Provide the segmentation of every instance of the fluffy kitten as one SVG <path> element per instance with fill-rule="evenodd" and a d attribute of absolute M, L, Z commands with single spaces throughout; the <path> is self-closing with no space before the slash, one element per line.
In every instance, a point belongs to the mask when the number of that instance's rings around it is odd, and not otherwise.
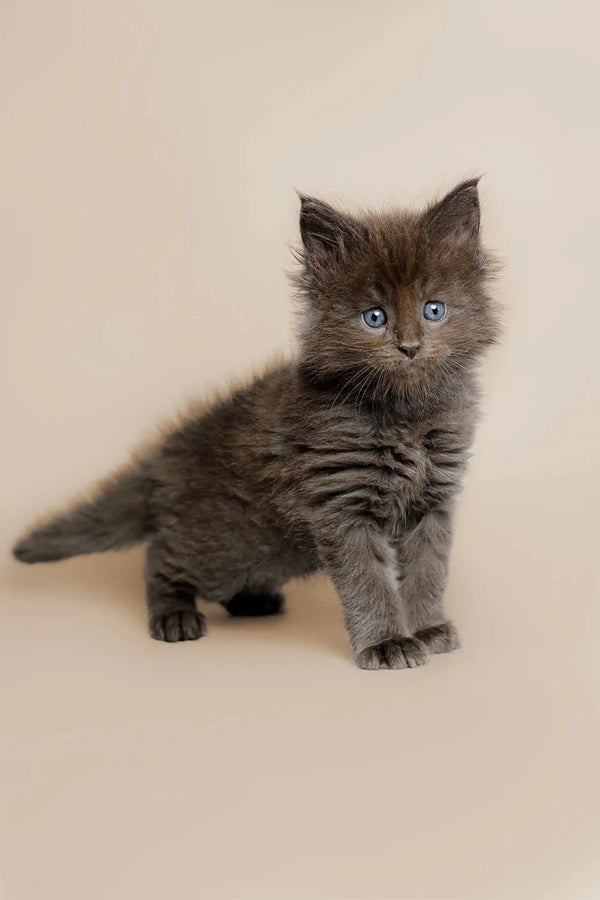
<path fill-rule="evenodd" d="M 93 498 L 35 530 L 17 544 L 13 555 L 30 564 L 147 542 L 146 582 L 150 634 L 164 641 L 194 640 L 205 634 L 205 618 L 196 608 L 196 598 L 221 604 L 233 615 L 266 615 L 283 610 L 282 586 L 290 579 L 325 569 L 340 595 L 354 662 L 367 669 L 414 667 L 425 663 L 429 655 L 458 647 L 457 632 L 443 611 L 454 498 L 460 488 L 477 415 L 476 366 L 497 333 L 495 309 L 484 288 L 492 267 L 480 244 L 477 180 L 467 181 L 421 213 L 398 211 L 353 217 L 310 197 L 301 197 L 301 273 L 297 278 L 303 310 L 298 359 L 273 369 L 174 430 L 139 459 L 97 488 Z"/>

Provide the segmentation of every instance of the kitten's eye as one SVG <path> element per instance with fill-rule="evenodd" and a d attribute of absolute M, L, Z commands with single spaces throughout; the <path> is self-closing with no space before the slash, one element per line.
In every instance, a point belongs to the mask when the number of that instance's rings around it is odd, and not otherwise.
<path fill-rule="evenodd" d="M 446 316 L 446 306 L 443 302 L 433 301 L 429 301 L 424 304 L 423 310 L 423 314 L 426 319 L 432 321 L 440 321 Z"/>
<path fill-rule="evenodd" d="M 362 313 L 362 319 L 365 324 L 371 328 L 379 328 L 386 324 L 387 320 L 387 316 L 385 312 L 382 308 L 376 307 Z"/>

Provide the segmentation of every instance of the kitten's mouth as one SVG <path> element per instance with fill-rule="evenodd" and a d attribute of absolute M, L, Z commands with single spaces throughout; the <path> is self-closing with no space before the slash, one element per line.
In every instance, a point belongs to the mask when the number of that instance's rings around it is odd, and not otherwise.
<path fill-rule="evenodd" d="M 413 375 L 417 374 L 422 369 L 422 361 L 421 357 L 418 357 L 410 359 L 403 356 L 399 358 L 397 368 L 402 374 Z"/>

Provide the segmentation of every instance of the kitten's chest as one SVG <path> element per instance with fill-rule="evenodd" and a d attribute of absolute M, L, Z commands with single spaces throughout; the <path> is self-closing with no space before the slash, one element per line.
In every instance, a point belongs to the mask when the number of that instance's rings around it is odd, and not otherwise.
<path fill-rule="evenodd" d="M 421 429 L 407 425 L 391 429 L 380 435 L 380 440 L 375 452 L 375 482 L 377 489 L 373 495 L 372 510 L 375 516 L 391 526 L 406 519 L 408 509 L 424 503 L 432 476 L 432 461 Z"/>
<path fill-rule="evenodd" d="M 454 429 L 407 423 L 394 425 L 385 429 L 367 428 L 347 434 L 337 434 L 336 440 L 306 445 L 300 455 L 300 471 L 303 494 L 310 508 L 336 516 L 353 515 L 370 517 L 392 534 L 417 523 L 427 511 L 440 506 L 458 490 L 467 455 L 464 436 Z"/>
<path fill-rule="evenodd" d="M 401 447 L 408 446 L 415 461 L 413 476 L 408 472 L 407 489 L 403 497 L 401 490 L 396 496 L 398 503 L 402 508 L 400 518 L 402 527 L 415 526 L 425 514 L 435 509 L 439 509 L 446 505 L 461 488 L 463 475 L 469 458 L 470 434 L 466 429 L 454 425 L 438 424 L 434 427 L 426 424 L 409 428 L 407 433 L 401 434 Z"/>

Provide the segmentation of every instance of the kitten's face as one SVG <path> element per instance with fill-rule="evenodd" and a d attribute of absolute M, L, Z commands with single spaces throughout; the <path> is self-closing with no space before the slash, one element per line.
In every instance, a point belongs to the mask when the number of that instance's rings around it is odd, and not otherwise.
<path fill-rule="evenodd" d="M 359 219 L 342 214 L 316 200 L 302 198 L 301 229 L 304 246 L 304 270 L 301 283 L 306 302 L 305 317 L 301 334 L 304 362 L 315 377 L 355 379 L 356 385 L 371 381 L 387 388 L 391 383 L 404 390 L 446 377 L 478 359 L 485 347 L 494 341 L 495 320 L 491 303 L 483 288 L 486 275 L 486 258 L 479 245 L 479 207 L 476 182 L 467 182 L 422 214 L 407 213 L 371 214 Z"/>

